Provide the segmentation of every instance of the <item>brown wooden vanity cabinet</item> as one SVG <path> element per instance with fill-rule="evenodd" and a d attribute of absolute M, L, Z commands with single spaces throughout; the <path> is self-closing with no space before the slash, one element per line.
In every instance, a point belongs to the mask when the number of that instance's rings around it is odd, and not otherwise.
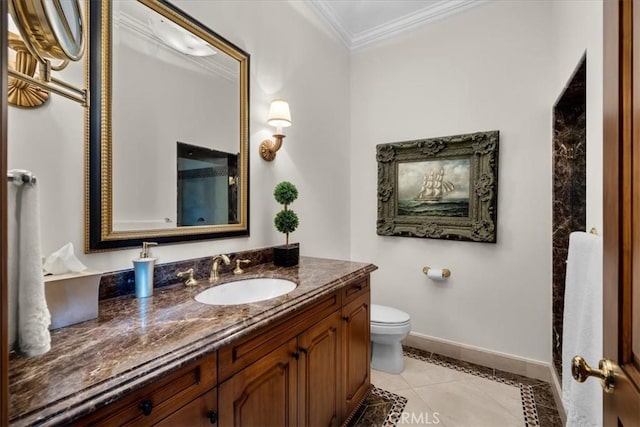
<path fill-rule="evenodd" d="M 368 276 L 312 303 L 302 309 L 222 348 L 217 352 L 184 367 L 78 421 L 75 425 L 196 426 L 340 426 L 356 408 L 370 388 L 370 372 L 369 281 Z"/>
<path fill-rule="evenodd" d="M 169 419 L 190 420 L 190 425 L 212 425 L 211 421 L 217 419 L 217 401 L 215 387 L 217 383 L 216 354 L 214 353 L 179 369 L 149 385 L 138 390 L 74 423 L 79 426 L 133 426 L 172 425 Z"/>
<path fill-rule="evenodd" d="M 220 420 L 222 426 L 309 426 L 313 425 L 336 426 L 340 424 L 342 411 L 340 387 L 341 347 L 341 321 L 340 312 L 336 311 L 317 324 L 261 358 L 256 362 L 243 369 L 220 385 Z"/>
<path fill-rule="evenodd" d="M 369 283 L 366 277 L 321 300 L 289 319 L 220 350 L 219 355 L 219 376 L 223 381 L 219 387 L 220 426 L 337 426 L 342 424 L 364 397 L 370 388 Z M 248 358 L 255 359 L 253 363 L 246 362 Z"/>

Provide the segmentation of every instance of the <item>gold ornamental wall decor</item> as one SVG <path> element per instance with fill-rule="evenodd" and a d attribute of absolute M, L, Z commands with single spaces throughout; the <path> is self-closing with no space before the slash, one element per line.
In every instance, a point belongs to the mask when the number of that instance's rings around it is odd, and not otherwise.
<path fill-rule="evenodd" d="M 63 70 L 70 61 L 78 61 L 83 57 L 85 49 L 85 20 L 81 6 L 81 0 L 9 0 L 9 13 L 20 34 L 10 36 L 9 47 L 16 52 L 15 68 L 9 68 L 9 104 L 23 107 L 36 107 L 42 105 L 49 97 L 48 91 L 87 106 L 88 100 L 88 92 L 86 88 L 79 88 L 52 76 L 52 72 Z M 85 9 L 89 8 L 91 2 L 85 2 Z M 39 65 L 39 74 L 34 73 Z M 54 65 L 51 60 L 57 61 Z"/>
<path fill-rule="evenodd" d="M 44 105 L 48 100 L 50 95 L 48 91 L 21 79 L 10 76 L 8 79 L 8 104 L 25 108 L 35 108 Z M 9 32 L 9 47 L 16 52 L 16 56 L 14 68 L 17 72 L 33 77 L 37 68 L 38 62 L 30 53 L 23 41 L 17 35 Z"/>

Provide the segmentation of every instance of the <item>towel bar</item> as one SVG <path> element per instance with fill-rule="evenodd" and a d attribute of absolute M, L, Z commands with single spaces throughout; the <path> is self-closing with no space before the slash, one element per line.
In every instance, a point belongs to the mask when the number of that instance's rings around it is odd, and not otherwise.
<path fill-rule="evenodd" d="M 34 184 L 37 182 L 37 178 L 35 176 L 26 174 L 22 174 L 18 176 L 15 176 L 11 174 L 7 175 L 7 182 L 13 182 L 19 180 L 21 180 L 23 184 L 24 183 Z"/>

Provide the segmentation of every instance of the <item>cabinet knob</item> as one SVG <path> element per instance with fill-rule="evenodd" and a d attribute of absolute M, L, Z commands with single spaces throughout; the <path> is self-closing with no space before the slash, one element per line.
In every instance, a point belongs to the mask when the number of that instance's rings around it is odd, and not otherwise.
<path fill-rule="evenodd" d="M 294 352 L 293 354 L 292 352 L 292 357 L 296 360 L 300 359 L 299 358 L 299 354 L 298 352 Z"/>
<path fill-rule="evenodd" d="M 211 424 L 216 424 L 218 417 L 217 413 L 214 411 L 208 411 L 207 416 Z"/>
<path fill-rule="evenodd" d="M 299 350 L 299 352 L 306 355 L 307 353 L 307 349 L 302 347 L 300 347 Z"/>
<path fill-rule="evenodd" d="M 344 316 L 343 318 L 342 316 L 342 320 L 345 322 L 349 322 L 349 320 L 350 320 L 348 316 Z"/>
<path fill-rule="evenodd" d="M 149 400 L 144 400 L 139 404 L 139 408 L 143 413 L 145 416 L 149 416 L 151 414 L 153 407 L 153 403 Z"/>

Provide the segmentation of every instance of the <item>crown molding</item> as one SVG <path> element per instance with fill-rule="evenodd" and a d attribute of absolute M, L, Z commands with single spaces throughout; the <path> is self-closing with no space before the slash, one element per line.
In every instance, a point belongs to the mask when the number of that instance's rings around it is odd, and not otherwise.
<path fill-rule="evenodd" d="M 320 0 L 305 0 L 305 4 L 318 16 L 323 23 L 329 27 L 329 28 L 347 48 L 351 49 L 353 35 L 344 28 L 342 24 L 333 11 L 328 5 L 326 1 Z"/>
<path fill-rule="evenodd" d="M 334 33 L 345 46 L 351 50 L 356 50 L 371 44 L 393 37 L 399 34 L 477 6 L 485 3 L 489 0 L 442 0 L 429 6 L 412 13 L 402 16 L 370 29 L 353 34 L 345 28 L 340 19 L 329 5 L 329 0 L 306 0 L 306 3 Z"/>

